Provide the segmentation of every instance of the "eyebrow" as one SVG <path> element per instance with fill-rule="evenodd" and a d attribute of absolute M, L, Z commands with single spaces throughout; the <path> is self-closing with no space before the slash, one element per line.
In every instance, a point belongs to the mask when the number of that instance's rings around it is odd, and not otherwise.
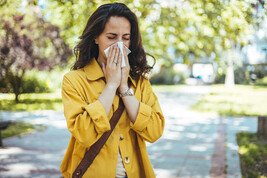
<path fill-rule="evenodd" d="M 115 35 L 116 36 L 118 34 L 114 33 L 105 33 L 108 34 Z M 130 35 L 130 33 L 125 33 L 127 34 L 123 34 L 123 36 Z"/>

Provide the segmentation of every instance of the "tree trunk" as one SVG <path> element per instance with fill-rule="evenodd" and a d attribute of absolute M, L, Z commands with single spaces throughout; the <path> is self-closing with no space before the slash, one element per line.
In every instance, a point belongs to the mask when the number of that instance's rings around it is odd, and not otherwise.
<path fill-rule="evenodd" d="M 19 71 L 16 71 L 14 75 L 11 71 L 9 75 L 8 74 L 8 79 L 13 89 L 13 93 L 15 94 L 15 102 L 17 103 L 19 102 L 19 98 L 18 97 L 20 93 L 21 95 L 22 89 L 22 80 L 24 76 L 25 71 L 23 70 L 21 70 L 19 74 Z"/>
<path fill-rule="evenodd" d="M 234 57 L 232 48 L 231 50 L 229 50 L 227 57 L 227 63 L 228 63 L 226 75 L 225 82 L 225 86 L 230 87 L 234 87 L 235 83 L 234 78 L 233 60 L 232 58 Z"/>
<path fill-rule="evenodd" d="M 13 89 L 13 93 L 15 94 L 15 102 L 18 103 L 19 101 L 18 96 L 20 93 L 20 82 L 17 76 L 14 76 L 12 73 L 9 77 L 10 82 Z"/>
<path fill-rule="evenodd" d="M 257 133 L 259 138 L 267 138 L 267 116 L 258 116 L 258 128 Z"/>
<path fill-rule="evenodd" d="M 19 93 L 15 93 L 15 102 L 18 103 L 19 103 L 19 97 L 18 99 Z"/>
<path fill-rule="evenodd" d="M 234 65 L 233 67 L 234 63 L 233 61 L 237 59 L 236 51 L 238 47 L 236 46 L 239 44 L 235 44 L 234 40 L 232 38 L 230 41 L 231 46 L 231 50 L 230 48 L 227 55 L 227 69 L 225 81 L 225 86 L 230 87 L 234 87 L 235 85 L 234 67 Z"/>

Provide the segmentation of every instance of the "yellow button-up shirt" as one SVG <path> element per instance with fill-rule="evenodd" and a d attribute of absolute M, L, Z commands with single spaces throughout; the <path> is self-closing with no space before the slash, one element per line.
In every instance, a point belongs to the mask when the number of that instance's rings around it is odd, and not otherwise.
<path fill-rule="evenodd" d="M 89 178 L 100 178 L 115 177 L 118 157 L 118 151 L 120 150 L 123 162 L 128 178 L 146 178 L 155 177 L 154 172 L 147 153 L 145 141 L 154 142 L 162 136 L 165 121 L 156 95 L 153 92 L 149 80 L 143 77 L 136 81 L 129 77 L 131 82 L 131 87 L 134 91 L 136 97 L 140 103 L 137 117 L 134 125 L 130 120 L 125 108 L 118 123 L 98 155 L 82 177 Z M 67 126 L 72 135 L 63 160 L 60 167 L 63 177 L 71 177 L 76 168 L 81 161 L 86 151 L 101 137 L 104 132 L 110 130 L 110 126 L 109 121 L 118 107 L 119 101 L 119 96 L 115 95 L 111 110 L 108 116 L 107 116 L 104 108 L 98 99 L 106 84 L 104 79 L 104 75 L 101 68 L 95 59 L 92 59 L 89 64 L 82 68 L 77 70 L 73 70 L 64 75 L 62 87 L 62 97 L 64 109 L 64 114 L 67 122 Z"/>

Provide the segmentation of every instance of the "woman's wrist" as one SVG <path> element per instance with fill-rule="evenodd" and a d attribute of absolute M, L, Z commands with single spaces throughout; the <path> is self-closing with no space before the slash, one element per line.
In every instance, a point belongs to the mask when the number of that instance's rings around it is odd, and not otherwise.
<path fill-rule="evenodd" d="M 127 85 L 123 85 L 125 86 L 120 86 L 119 89 L 119 93 L 121 93 L 121 94 L 126 92 L 129 88 Z"/>
<path fill-rule="evenodd" d="M 108 83 L 107 83 L 106 87 L 110 90 L 114 91 L 115 92 L 117 90 L 118 86 L 116 84 Z"/>

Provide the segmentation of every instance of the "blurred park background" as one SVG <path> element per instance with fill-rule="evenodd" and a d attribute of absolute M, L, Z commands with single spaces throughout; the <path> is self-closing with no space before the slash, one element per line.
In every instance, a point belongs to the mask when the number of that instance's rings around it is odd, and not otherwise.
<path fill-rule="evenodd" d="M 267 115 L 267 0 L 261 0 L 129 0 L 119 1 L 125 3 L 138 17 L 144 47 L 146 52 L 153 55 L 156 59 L 156 63 L 149 77 L 155 91 L 178 92 L 188 86 L 197 87 L 206 86 L 209 92 L 202 95 L 189 109 L 200 112 L 216 113 L 220 116 L 241 117 L 245 116 L 254 117 Z M 18 112 L 23 111 L 32 112 L 38 110 L 53 110 L 62 112 L 63 108 L 60 94 L 62 78 L 65 73 L 69 71 L 75 60 L 73 49 L 77 43 L 89 17 L 99 5 L 116 1 L 84 0 L 0 0 L 0 112 L 9 111 Z M 241 159 L 246 167 L 255 167 L 248 172 L 241 171 L 245 177 L 267 175 L 267 143 L 266 138 L 259 138 L 255 133 L 243 132 L 238 135 L 242 141 L 239 144 Z M 2 132 L 3 138 L 34 130 L 36 126 L 32 126 L 29 122 L 18 122 Z M 148 58 L 149 62 L 153 65 L 153 60 Z"/>

